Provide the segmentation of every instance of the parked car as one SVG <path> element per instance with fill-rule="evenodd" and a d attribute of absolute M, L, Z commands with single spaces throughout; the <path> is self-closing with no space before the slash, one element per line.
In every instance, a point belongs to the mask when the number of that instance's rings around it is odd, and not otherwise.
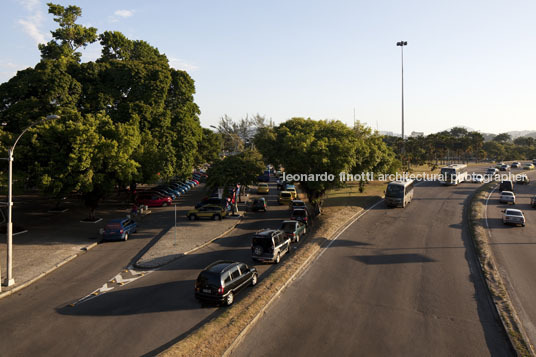
<path fill-rule="evenodd" d="M 516 184 L 529 184 L 530 182 L 530 180 L 528 176 L 526 175 L 518 175 L 516 178 Z"/>
<path fill-rule="evenodd" d="M 513 162 L 511 166 L 513 168 L 519 168 L 521 167 L 521 163 L 519 162 Z"/>
<path fill-rule="evenodd" d="M 302 236 L 303 236 L 307 233 L 307 229 L 305 224 L 299 221 L 293 220 L 286 220 L 281 223 L 279 228 L 287 237 L 291 239 L 292 242 L 299 242 Z"/>
<path fill-rule="evenodd" d="M 266 183 L 258 183 L 257 188 L 257 193 L 260 194 L 268 194 L 269 192 L 269 185 Z"/>
<path fill-rule="evenodd" d="M 258 198 L 254 199 L 251 206 L 251 210 L 255 212 L 258 211 L 262 211 L 266 212 L 267 207 L 265 198 Z"/>
<path fill-rule="evenodd" d="M 169 196 L 173 199 L 177 199 L 179 196 L 173 191 L 169 189 L 167 189 L 163 187 L 156 187 L 152 189 L 152 191 L 159 192 L 165 195 Z"/>
<path fill-rule="evenodd" d="M 101 232 L 103 240 L 128 240 L 130 234 L 136 233 L 137 229 L 137 223 L 129 218 L 123 218 L 119 219 L 115 219 L 108 221 L 104 228 Z"/>
<path fill-rule="evenodd" d="M 160 207 L 160 206 L 164 207 L 170 205 L 172 202 L 172 198 L 169 196 L 163 196 L 155 192 L 144 192 L 139 194 L 136 198 L 136 205 L 145 205 L 149 207 Z"/>
<path fill-rule="evenodd" d="M 502 211 L 503 213 L 503 223 L 506 224 L 511 224 L 518 225 L 518 224 L 524 227 L 526 223 L 525 217 L 522 211 L 517 209 L 507 209 Z"/>
<path fill-rule="evenodd" d="M 531 163 L 527 163 L 523 165 L 523 169 L 526 170 L 533 170 L 535 167 L 535 165 Z"/>
<path fill-rule="evenodd" d="M 292 200 L 296 199 L 298 198 L 298 194 L 294 185 L 288 184 L 286 184 L 284 191 L 290 192 L 292 195 Z"/>
<path fill-rule="evenodd" d="M 514 184 L 512 180 L 502 180 L 499 186 L 499 191 L 514 191 Z"/>
<path fill-rule="evenodd" d="M 531 206 L 532 208 L 536 208 L 536 195 L 532 197 L 531 200 Z"/>
<path fill-rule="evenodd" d="M 303 208 L 295 208 L 292 212 L 290 216 L 291 221 L 292 220 L 295 220 L 303 222 L 304 224 L 308 224 L 308 219 L 309 219 L 307 210 Z"/>
<path fill-rule="evenodd" d="M 273 262 L 277 264 L 280 262 L 281 257 L 290 252 L 290 248 L 291 240 L 282 231 L 270 229 L 258 232 L 253 236 L 251 245 L 252 259 L 255 260 L 265 262 Z"/>
<path fill-rule="evenodd" d="M 301 208 L 306 209 L 306 205 L 304 201 L 302 200 L 292 200 L 289 206 L 290 206 L 290 209 L 299 208 Z"/>
<path fill-rule="evenodd" d="M 258 280 L 258 274 L 255 267 L 250 267 L 246 264 L 241 262 L 227 261 L 216 261 L 201 271 L 195 282 L 195 298 L 203 302 L 223 303 L 228 306 L 234 302 L 234 296 L 245 287 L 250 285 L 255 286 Z"/>
<path fill-rule="evenodd" d="M 287 191 L 281 191 L 279 196 L 278 203 L 282 205 L 286 204 L 287 206 L 293 200 L 292 193 Z"/>
<path fill-rule="evenodd" d="M 503 191 L 502 193 L 501 191 L 500 200 L 499 198 L 500 203 L 507 203 L 505 204 L 511 203 L 515 205 L 515 200 L 516 198 L 514 193 L 510 191 Z"/>
<path fill-rule="evenodd" d="M 487 169 L 486 174 L 491 175 L 495 175 L 498 171 L 498 169 L 491 167 Z"/>
<path fill-rule="evenodd" d="M 223 207 L 224 207 L 227 205 L 227 201 L 218 197 L 206 197 L 208 198 L 204 198 L 202 201 L 195 205 L 196 210 L 197 209 L 201 207 L 209 204 L 213 205 L 217 205 Z"/>
<path fill-rule="evenodd" d="M 188 211 L 187 215 L 188 219 L 192 220 L 196 220 L 200 218 L 210 218 L 214 220 L 220 220 L 227 216 L 227 211 L 222 207 L 218 205 L 208 204 L 198 208 Z"/>

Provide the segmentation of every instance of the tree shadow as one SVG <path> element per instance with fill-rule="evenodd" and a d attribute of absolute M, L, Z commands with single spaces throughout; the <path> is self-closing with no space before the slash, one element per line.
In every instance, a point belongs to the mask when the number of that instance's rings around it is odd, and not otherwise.
<path fill-rule="evenodd" d="M 400 264 L 417 263 L 422 263 L 435 262 L 436 260 L 428 257 L 424 255 L 416 253 L 410 253 L 406 254 L 389 254 L 373 255 L 351 256 L 350 258 L 358 261 L 365 264 L 370 265 Z"/>

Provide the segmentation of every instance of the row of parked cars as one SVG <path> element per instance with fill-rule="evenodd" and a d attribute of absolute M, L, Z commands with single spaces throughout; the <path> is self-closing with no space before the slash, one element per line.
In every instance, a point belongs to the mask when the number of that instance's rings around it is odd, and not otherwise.
<path fill-rule="evenodd" d="M 171 182 L 157 186 L 149 190 L 136 192 L 135 204 L 131 213 L 138 213 L 139 206 L 156 207 L 164 207 L 170 205 L 174 199 L 178 198 L 200 183 L 206 180 L 206 174 L 199 172 L 193 174 L 191 179 L 181 180 L 172 180 Z M 123 218 L 113 219 L 107 222 L 104 228 L 99 231 L 103 240 L 120 240 L 127 241 L 130 235 L 137 232 L 137 222 L 129 216 Z"/>
<path fill-rule="evenodd" d="M 251 267 L 244 262 L 222 261 L 217 261 L 206 267 L 199 275 L 195 284 L 195 297 L 202 302 L 212 302 L 227 305 L 233 304 L 235 294 L 245 287 L 257 285 L 258 273 L 255 267 Z M 251 257 L 253 261 L 268 263 L 279 263 L 284 256 L 291 251 L 292 243 L 297 244 L 306 233 L 309 220 L 309 215 L 305 202 L 300 200 L 291 200 L 289 204 L 290 214 L 290 219 L 282 221 L 277 229 L 264 229 L 256 232 L 251 239 Z M 255 198 L 251 207 L 251 211 L 266 211 L 266 200 L 262 197 Z M 262 189 L 257 192 L 262 194 L 264 190 Z M 258 188 L 264 186 L 263 184 L 259 184 Z"/>
<path fill-rule="evenodd" d="M 499 185 L 500 196 L 499 197 L 499 202 L 505 204 L 509 204 L 516 205 L 516 196 L 514 192 L 514 184 L 529 184 L 530 181 L 527 175 L 520 175 L 515 182 L 511 180 L 502 180 Z M 526 224 L 526 219 L 524 214 L 522 210 L 510 208 L 502 210 L 503 215 L 502 220 L 504 225 L 520 225 L 524 227 Z M 536 195 L 531 198 L 530 204 L 532 208 L 536 208 Z M 516 163 L 513 163 L 512 166 L 513 168 Z"/>

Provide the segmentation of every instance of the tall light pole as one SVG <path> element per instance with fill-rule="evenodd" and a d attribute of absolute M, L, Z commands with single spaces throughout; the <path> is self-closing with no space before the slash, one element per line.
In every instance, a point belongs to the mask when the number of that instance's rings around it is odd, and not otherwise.
<path fill-rule="evenodd" d="M 14 143 L 13 146 L 8 149 L 8 157 L 7 159 L 9 163 L 8 176 L 8 200 L 7 204 L 8 208 L 7 236 L 7 267 L 6 278 L 4 284 L 6 286 L 12 286 L 15 282 L 12 273 L 12 238 L 13 234 L 12 227 L 12 208 L 13 204 L 12 199 L 12 172 L 13 154 L 16 146 L 21 137 L 31 128 L 35 125 L 44 121 L 49 120 L 57 119 L 60 117 L 57 115 L 49 115 L 43 120 L 37 121 L 33 123 L 25 129 L 22 132 L 17 138 Z"/>
<path fill-rule="evenodd" d="M 403 56 L 403 47 L 407 45 L 407 41 L 401 41 L 396 43 L 396 45 L 401 47 L 401 79 L 402 77 L 401 86 L 402 87 L 401 96 L 402 100 L 401 101 L 402 131 L 402 140 L 403 142 L 405 137 L 404 132 L 404 76 L 403 63 L 404 65 Z M 404 147 L 403 145 L 403 149 L 404 151 Z"/>

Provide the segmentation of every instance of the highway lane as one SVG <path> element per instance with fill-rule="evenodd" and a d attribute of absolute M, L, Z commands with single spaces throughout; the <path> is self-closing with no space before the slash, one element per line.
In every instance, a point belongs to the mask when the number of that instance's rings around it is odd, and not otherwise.
<path fill-rule="evenodd" d="M 328 248 L 306 273 L 293 282 L 270 307 L 241 343 L 233 352 L 233 356 L 268 356 L 283 355 L 302 356 L 349 355 L 376 356 L 505 356 L 513 355 L 502 328 L 498 321 L 476 263 L 470 238 L 463 228 L 463 205 L 468 196 L 477 186 L 468 182 L 455 187 L 442 187 L 438 183 L 428 182 L 416 187 L 414 202 L 404 209 L 389 209 L 382 203 L 354 223 Z"/>
<path fill-rule="evenodd" d="M 103 355 L 139 356 L 148 353 L 152 353 L 204 321 L 225 310 L 214 307 L 202 308 L 193 295 L 194 282 L 200 270 L 217 259 L 230 259 L 250 262 L 250 239 L 253 232 L 264 227 L 276 228 L 281 219 L 286 219 L 289 213 L 287 207 L 277 206 L 275 184 L 271 183 L 272 189 L 268 199 L 270 206 L 268 212 L 251 214 L 232 233 L 230 237 L 219 239 L 207 246 L 127 285 L 72 307 L 67 306 L 103 284 L 127 266 L 136 254 L 147 242 L 133 236 L 129 241 L 102 244 L 12 297 L 0 300 L 0 315 L 2 355 L 10 356 L 21 355 L 57 356 L 62 355 L 76 356 Z M 259 272 L 265 273 L 272 265 L 258 265 Z M 244 294 L 239 294 L 236 299 L 241 299 Z"/>
<path fill-rule="evenodd" d="M 536 294 L 536 244 L 536 209 L 530 207 L 530 197 L 536 195 L 536 184 L 533 180 L 529 185 L 515 185 L 516 206 L 500 204 L 498 191 L 494 192 L 490 198 L 487 209 L 490 238 L 490 246 L 502 276 L 517 312 L 532 344 L 536 344 L 536 307 L 534 303 Z M 502 212 L 506 207 L 521 209 L 526 217 L 526 227 L 505 226 L 502 222 Z M 532 171 L 528 174 L 531 179 L 536 181 L 536 172 Z"/>

